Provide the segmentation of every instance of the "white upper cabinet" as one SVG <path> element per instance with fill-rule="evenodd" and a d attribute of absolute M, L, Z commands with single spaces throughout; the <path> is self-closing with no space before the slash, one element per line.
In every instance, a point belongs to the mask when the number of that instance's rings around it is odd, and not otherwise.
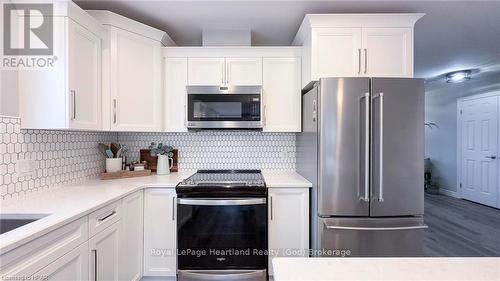
<path fill-rule="evenodd" d="M 105 30 L 98 22 L 72 2 L 58 2 L 53 19 L 54 40 L 53 55 L 44 58 L 54 62 L 42 68 L 24 69 L 18 72 L 19 110 L 22 128 L 33 129 L 82 129 L 97 130 L 101 129 L 101 49 L 102 39 L 105 35 Z"/>
<path fill-rule="evenodd" d="M 121 131 L 161 131 L 161 44 L 158 42 L 134 33 L 122 30 L 114 27 L 110 27 L 111 39 L 111 63 L 110 82 L 112 114 L 112 118 L 111 129 Z"/>
<path fill-rule="evenodd" d="M 103 125 L 104 129 L 116 131 L 162 131 L 162 66 L 161 46 L 172 43 L 166 33 L 148 26 L 108 11 L 87 11 L 105 27 L 107 34 L 103 46 Z"/>
<path fill-rule="evenodd" d="M 262 85 L 262 57 L 252 58 L 248 58 L 240 57 L 236 58 L 222 57 L 188 57 L 188 85 Z"/>
<path fill-rule="evenodd" d="M 313 32 L 312 45 L 314 49 L 312 52 L 312 60 L 314 72 L 312 77 L 318 77 L 351 76 L 354 74 L 361 74 L 361 28 L 318 28 Z"/>
<path fill-rule="evenodd" d="M 292 57 L 290 58 L 263 58 L 263 100 L 264 132 L 301 132 L 301 61 L 300 57 Z"/>
<path fill-rule="evenodd" d="M 70 19 L 69 24 L 69 72 L 70 109 L 70 127 L 81 129 L 97 129 L 101 127 L 101 38 L 92 33 L 82 26 Z"/>
<path fill-rule="evenodd" d="M 225 58 L 199 58 L 190 57 L 188 60 L 188 85 L 223 85 L 225 82 Z"/>
<path fill-rule="evenodd" d="M 226 72 L 225 83 L 227 85 L 262 85 L 262 58 L 226 58 L 225 63 L 226 63 L 225 72 Z"/>
<path fill-rule="evenodd" d="M 165 131 L 170 132 L 187 132 L 186 121 L 186 106 L 187 98 L 186 85 L 188 85 L 188 61 L 187 57 L 182 57 L 180 58 L 164 58 L 164 107 L 163 105 L 164 113 L 164 117 Z"/>
<path fill-rule="evenodd" d="M 411 77 L 413 74 L 413 32 L 412 28 L 363 28 L 362 39 L 363 45 L 364 67 L 363 74 L 367 76 L 376 77 Z"/>
<path fill-rule="evenodd" d="M 413 31 L 415 23 L 425 14 L 307 14 L 294 40 L 293 45 L 303 46 L 303 86 L 322 77 L 413 77 Z"/>

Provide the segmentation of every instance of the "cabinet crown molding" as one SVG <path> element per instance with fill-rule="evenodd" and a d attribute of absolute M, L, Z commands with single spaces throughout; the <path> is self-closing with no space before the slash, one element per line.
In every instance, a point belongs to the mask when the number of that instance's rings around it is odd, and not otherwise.
<path fill-rule="evenodd" d="M 160 30 L 131 19 L 115 13 L 109 11 L 103 10 L 86 10 L 89 14 L 97 20 L 103 25 L 107 25 L 126 30 L 162 43 L 163 46 L 176 46 L 175 42 L 171 38 L 166 32 Z"/>
<path fill-rule="evenodd" d="M 340 28 L 345 27 L 356 27 L 360 28 L 367 27 L 393 27 L 391 28 L 400 27 L 413 27 L 417 21 L 425 15 L 425 13 L 380 13 L 372 14 L 366 13 L 368 14 L 306 14 L 292 43 L 292 45 L 301 45 L 312 28 L 332 27 L 336 27 Z"/>

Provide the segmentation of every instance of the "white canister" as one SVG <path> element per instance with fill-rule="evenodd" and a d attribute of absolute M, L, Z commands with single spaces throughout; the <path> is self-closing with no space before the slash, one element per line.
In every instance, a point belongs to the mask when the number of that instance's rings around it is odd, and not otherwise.
<path fill-rule="evenodd" d="M 164 155 L 158 154 L 157 165 L 157 169 L 156 173 L 159 175 L 165 175 L 170 173 L 170 170 L 173 166 L 173 158 L 170 158 L 166 155 Z"/>
<path fill-rule="evenodd" d="M 117 172 L 122 170 L 122 158 L 106 158 L 106 165 L 105 163 L 106 172 L 109 173 Z"/>

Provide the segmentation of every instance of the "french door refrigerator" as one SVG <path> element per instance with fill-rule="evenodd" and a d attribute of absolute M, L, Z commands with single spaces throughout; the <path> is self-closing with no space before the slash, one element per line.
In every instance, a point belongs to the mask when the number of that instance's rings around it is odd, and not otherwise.
<path fill-rule="evenodd" d="M 424 85 L 422 79 L 399 78 L 323 78 L 303 89 L 302 133 L 297 135 L 297 171 L 313 183 L 311 198 L 311 256 L 422 256 L 425 224 L 423 223 L 424 203 Z"/>

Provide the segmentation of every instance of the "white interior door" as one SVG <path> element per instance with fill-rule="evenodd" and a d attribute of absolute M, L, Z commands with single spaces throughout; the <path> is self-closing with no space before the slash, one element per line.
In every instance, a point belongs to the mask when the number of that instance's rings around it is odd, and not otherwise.
<path fill-rule="evenodd" d="M 463 198 L 486 205 L 493 206 L 497 206 L 498 179 L 498 96 L 464 100 L 461 105 L 461 193 Z"/>

